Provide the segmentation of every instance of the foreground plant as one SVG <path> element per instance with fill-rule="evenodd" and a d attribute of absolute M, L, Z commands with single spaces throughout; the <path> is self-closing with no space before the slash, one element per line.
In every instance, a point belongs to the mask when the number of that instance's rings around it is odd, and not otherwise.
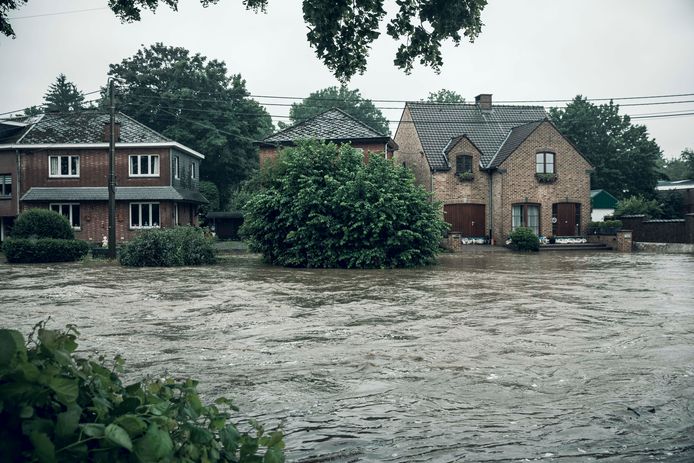
<path fill-rule="evenodd" d="M 0 328 L 0 456 L 0 462 L 38 461 L 43 462 L 192 462 L 279 463 L 284 461 L 282 432 L 276 431 L 267 435 L 259 424 L 251 422 L 253 433 L 241 432 L 230 420 L 230 410 L 239 410 L 227 399 L 221 398 L 209 405 L 203 405 L 196 390 L 197 382 L 192 380 L 178 381 L 171 379 L 151 381 L 146 380 L 124 386 L 117 373 L 122 373 L 124 360 L 117 356 L 111 368 L 107 367 L 102 356 L 97 362 L 75 356 L 78 332 L 73 325 L 62 331 L 46 329 L 44 321 L 35 326 L 26 343 L 19 331 Z"/>

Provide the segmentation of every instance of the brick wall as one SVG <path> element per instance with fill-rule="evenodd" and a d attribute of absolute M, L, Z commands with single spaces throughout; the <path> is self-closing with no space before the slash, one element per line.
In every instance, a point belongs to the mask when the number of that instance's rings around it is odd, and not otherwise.
<path fill-rule="evenodd" d="M 0 197 L 0 217 L 13 217 L 17 215 L 17 200 L 18 196 L 17 185 L 16 155 L 14 151 L 4 151 L 0 153 L 0 174 L 10 174 L 12 181 L 12 192 L 10 197 Z"/>
<path fill-rule="evenodd" d="M 402 163 L 413 171 L 417 183 L 421 185 L 428 191 L 432 191 L 432 174 L 428 162 L 425 157 L 421 143 L 415 127 L 413 123 L 409 108 L 405 107 L 396 133 L 394 139 L 399 147 L 394 156 L 395 163 Z"/>
<path fill-rule="evenodd" d="M 557 203 L 581 203 L 581 233 L 585 234 L 590 217 L 590 180 L 589 173 L 591 166 L 559 132 L 550 123 L 546 122 L 538 127 L 501 166 L 493 176 L 494 202 L 493 206 L 494 238 L 497 243 L 503 242 L 512 230 L 512 205 L 521 203 L 540 204 L 540 235 L 548 236 L 552 234 L 552 204 Z M 535 176 L 536 153 L 542 151 L 555 152 L 555 172 L 558 179 L 553 183 L 547 184 L 538 182 Z"/>

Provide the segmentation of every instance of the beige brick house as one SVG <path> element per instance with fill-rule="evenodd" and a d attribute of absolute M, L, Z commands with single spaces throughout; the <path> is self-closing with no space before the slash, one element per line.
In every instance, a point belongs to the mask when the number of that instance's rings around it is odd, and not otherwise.
<path fill-rule="evenodd" d="M 0 121 L 0 177 L 3 181 L 3 189 L 0 195 L 0 240 L 5 238 L 18 214 L 30 208 L 46 208 L 61 213 L 69 220 L 78 239 L 99 243 L 108 235 L 108 191 L 110 116 L 95 109 L 65 113 L 50 113 L 34 117 Z M 145 229 L 197 224 L 197 208 L 208 201 L 199 193 L 199 168 L 203 155 L 154 131 L 122 113 L 116 115 L 115 173 L 116 177 L 116 236 L 118 241 L 127 241 Z"/>
<path fill-rule="evenodd" d="M 444 204 L 444 218 L 451 226 L 450 240 L 452 244 L 461 238 L 486 238 L 497 244 L 503 243 L 514 228 L 525 225 L 544 237 L 582 236 L 590 219 L 590 179 L 591 165 L 548 119 L 543 107 L 531 106 L 492 105 L 492 95 L 484 94 L 476 97 L 475 104 L 446 104 L 411 102 L 406 104 L 394 139 L 399 147 L 394 159 L 412 169 L 418 182 Z"/>

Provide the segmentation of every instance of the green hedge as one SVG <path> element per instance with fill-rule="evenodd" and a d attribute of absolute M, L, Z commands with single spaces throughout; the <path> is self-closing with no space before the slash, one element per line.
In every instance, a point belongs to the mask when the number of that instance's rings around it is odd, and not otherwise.
<path fill-rule="evenodd" d="M 85 256 L 89 251 L 89 246 L 86 242 L 77 240 L 59 239 L 44 238 L 38 239 L 10 238 L 3 243 L 2 249 L 8 262 L 13 263 L 32 263 L 65 262 L 75 261 Z"/>
<path fill-rule="evenodd" d="M 260 425 L 251 420 L 252 433 L 242 432 L 230 420 L 232 411 L 238 410 L 229 399 L 221 398 L 208 405 L 202 403 L 196 390 L 197 382 L 192 380 L 144 380 L 128 385 L 123 384 L 119 374 L 123 372 L 124 361 L 119 357 L 109 366 L 102 356 L 96 361 L 75 356 L 78 332 L 72 325 L 63 332 L 45 329 L 45 323 L 39 323 L 26 341 L 18 331 L 0 328 L 0 461 L 10 463 L 37 461 L 58 463 L 87 462 L 139 463 L 170 462 L 282 463 L 284 459 L 282 432 L 277 431 L 266 434 Z"/>
<path fill-rule="evenodd" d="M 74 239 L 74 232 L 69 222 L 65 217 L 58 213 L 47 209 L 31 209 L 19 215 L 14 224 L 11 236 L 17 238 L 48 238 L 69 240 Z"/>
<path fill-rule="evenodd" d="M 513 250 L 520 251 L 539 251 L 540 244 L 538 236 L 534 233 L 532 229 L 524 227 L 518 227 L 511 233 L 510 238 L 511 241 L 510 246 Z"/>
<path fill-rule="evenodd" d="M 146 230 L 124 246 L 120 253 L 120 263 L 125 266 L 142 267 L 161 267 L 203 265 L 215 263 L 215 252 L 212 238 L 205 236 L 202 229 L 187 226 L 170 229 L 160 229 Z"/>

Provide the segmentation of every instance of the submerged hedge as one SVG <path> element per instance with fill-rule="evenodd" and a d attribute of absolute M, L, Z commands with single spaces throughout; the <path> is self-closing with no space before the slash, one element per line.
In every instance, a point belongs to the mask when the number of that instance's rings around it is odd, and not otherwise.
<path fill-rule="evenodd" d="M 3 243 L 2 248 L 8 262 L 13 263 L 35 263 L 66 262 L 75 261 L 85 256 L 89 251 L 89 246 L 86 242 L 77 240 L 44 238 L 36 239 L 14 238 L 9 238 Z"/>
<path fill-rule="evenodd" d="M 188 226 L 169 229 L 154 229 L 144 231 L 122 248 L 119 256 L 120 262 L 123 266 L 144 267 L 165 267 L 202 265 L 214 263 L 216 259 L 212 238 L 205 235 L 202 229 Z"/>
<path fill-rule="evenodd" d="M 69 222 L 65 217 L 58 213 L 47 209 L 41 209 L 38 208 L 25 211 L 17 217 L 12 229 L 12 237 L 17 238 L 48 238 L 70 240 L 74 239 L 74 232 Z"/>
<path fill-rule="evenodd" d="M 124 385 L 119 375 L 123 370 L 123 361 L 119 356 L 108 366 L 102 356 L 96 361 L 76 356 L 78 330 L 69 325 L 64 332 L 46 329 L 44 323 L 39 323 L 26 341 L 18 331 L 0 328 L 0 461 L 10 463 L 35 461 L 58 463 L 87 462 L 140 463 L 169 462 L 282 463 L 284 459 L 282 432 L 277 431 L 266 434 L 260 425 L 251 420 L 252 433 L 242 431 L 230 420 L 232 411 L 238 410 L 227 398 L 221 398 L 208 405 L 202 403 L 196 390 L 197 382 L 189 379 L 181 381 L 170 379 L 146 380 Z"/>

